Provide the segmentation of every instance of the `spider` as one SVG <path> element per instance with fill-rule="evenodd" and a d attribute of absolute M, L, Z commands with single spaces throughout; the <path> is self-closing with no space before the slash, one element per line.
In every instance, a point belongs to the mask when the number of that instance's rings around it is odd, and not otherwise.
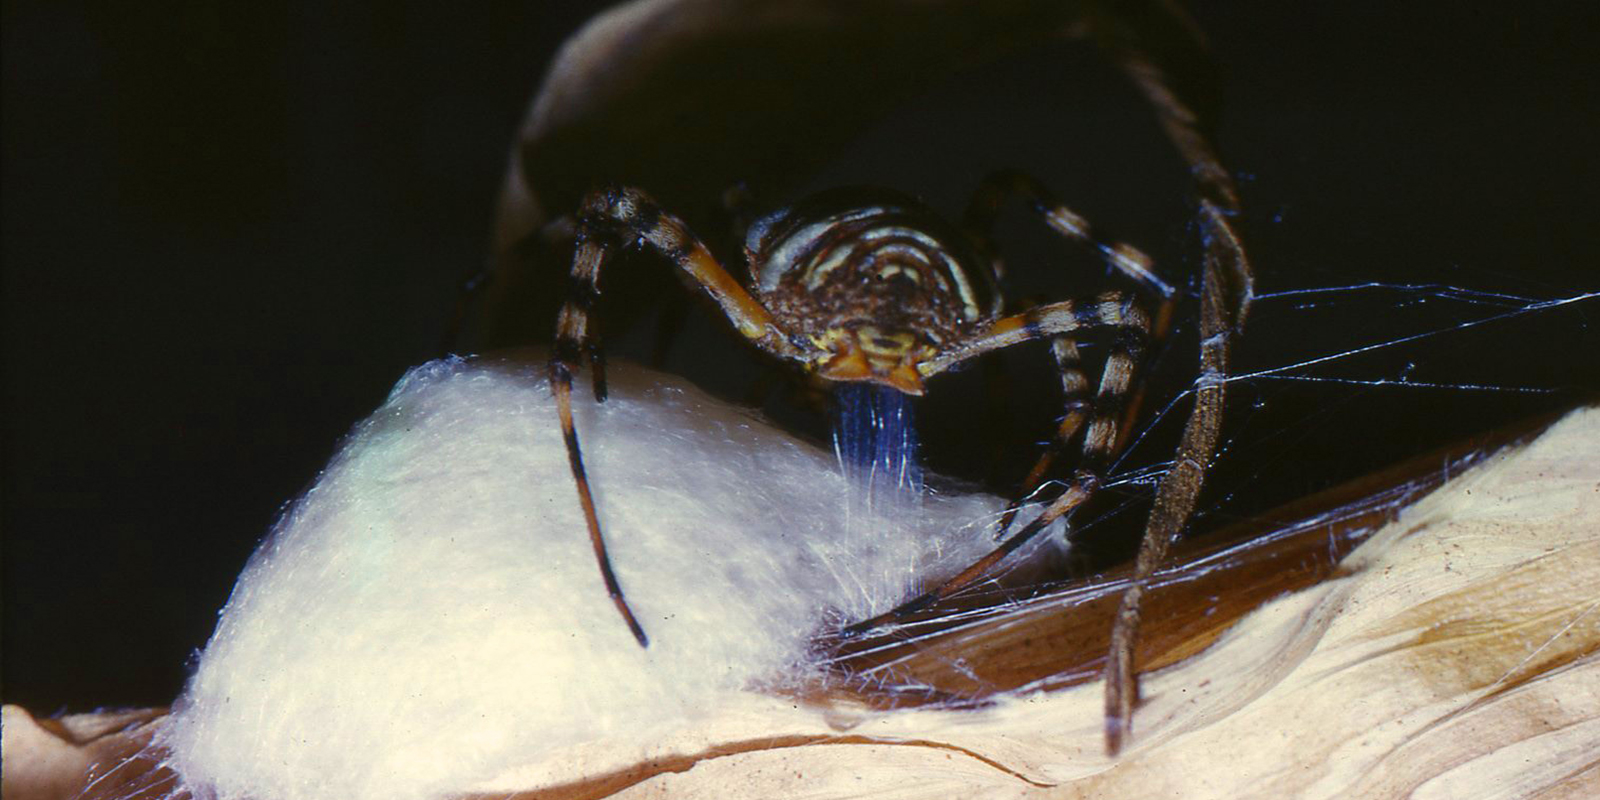
<path fill-rule="evenodd" d="M 887 613 L 844 628 L 846 637 L 906 618 L 981 578 L 1006 556 L 1090 498 L 1102 483 L 1103 472 L 1122 447 L 1139 402 L 1133 376 L 1147 347 L 1167 333 L 1178 291 L 1155 274 L 1148 258 L 1131 246 L 1098 237 L 1084 219 L 1056 200 L 1039 182 L 1017 171 L 988 178 L 976 192 L 961 226 L 951 225 L 914 198 L 884 189 L 856 187 L 823 192 L 751 224 L 745 240 L 746 281 L 735 278 L 679 220 L 636 187 L 611 186 L 590 192 L 580 205 L 568 294 L 559 314 L 549 373 L 574 480 L 601 575 L 616 608 L 641 647 L 650 643 L 609 563 L 572 413 L 571 379 L 587 360 L 598 401 L 605 398 L 603 359 L 588 327 L 603 267 L 624 248 L 646 247 L 671 263 L 713 300 L 739 333 L 759 349 L 833 384 L 866 383 L 908 395 L 923 395 L 926 381 L 979 356 L 1034 340 L 1048 342 L 1062 381 L 1064 410 L 1056 432 L 997 526 L 1003 536 L 996 549 L 941 585 Z M 1195 403 L 1172 465 L 1160 482 L 1129 584 L 1114 624 L 1106 673 L 1106 749 L 1115 755 L 1128 735 L 1137 686 L 1132 656 L 1144 586 L 1191 515 L 1219 435 L 1229 345 L 1241 326 L 1250 298 L 1252 274 L 1229 218 L 1238 210 L 1237 193 L 1193 113 L 1170 89 L 1163 71 L 1136 49 L 1112 49 L 1155 109 L 1167 134 L 1190 165 L 1198 190 L 1197 226 L 1203 246 L 1200 315 L 1200 375 L 1194 388 Z M 1090 247 L 1139 291 L 1107 291 L 1090 300 L 1066 300 L 1007 315 L 998 288 L 999 263 L 988 230 L 1002 199 L 1017 194 L 1058 234 Z M 1090 331 L 1109 331 L 1111 341 L 1097 390 L 1091 392 L 1080 366 L 1077 338 Z M 1069 480 L 1041 485 L 1054 460 L 1082 433 L 1081 456 Z M 1023 497 L 1043 497 L 1044 512 L 1014 532 L 1010 530 Z"/>

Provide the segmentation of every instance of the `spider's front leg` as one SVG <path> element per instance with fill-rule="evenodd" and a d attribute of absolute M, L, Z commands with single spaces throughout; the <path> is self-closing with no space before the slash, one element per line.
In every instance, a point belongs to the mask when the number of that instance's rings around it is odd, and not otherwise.
<path fill-rule="evenodd" d="M 767 351 L 783 357 L 798 357 L 798 352 L 780 333 L 767 310 L 717 262 L 679 219 L 665 212 L 641 190 L 623 187 L 609 187 L 589 193 L 578 215 L 578 233 L 567 297 L 559 314 L 553 352 L 548 369 L 573 477 L 601 576 L 614 605 L 641 646 L 648 646 L 648 638 L 629 605 L 611 565 L 584 463 L 572 410 L 571 389 L 573 377 L 586 357 L 594 370 L 595 398 L 604 401 L 603 357 L 596 337 L 591 334 L 592 308 L 600 295 L 599 282 L 601 271 L 620 249 L 639 245 L 648 246 L 684 272 L 714 300 L 740 333 Z"/>
<path fill-rule="evenodd" d="M 621 245 L 615 236 L 597 226 L 583 224 L 579 231 L 567 297 L 559 314 L 552 356 L 548 366 L 550 385 L 555 398 L 569 462 L 599 568 L 607 593 L 640 646 L 648 646 L 648 638 L 627 602 L 612 567 L 598 521 L 572 412 L 571 394 L 572 378 L 586 354 L 594 370 L 594 397 L 602 402 L 606 395 L 602 358 L 597 340 L 590 335 L 590 311 L 599 294 L 598 281 L 600 270 Z"/>

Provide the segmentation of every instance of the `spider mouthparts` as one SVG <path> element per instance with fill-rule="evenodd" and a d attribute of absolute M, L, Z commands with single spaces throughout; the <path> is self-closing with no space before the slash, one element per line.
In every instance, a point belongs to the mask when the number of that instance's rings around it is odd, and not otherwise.
<path fill-rule="evenodd" d="M 917 341 L 911 334 L 900 332 L 886 333 L 870 326 L 863 326 L 855 329 L 837 328 L 830 331 L 817 343 L 834 353 L 817 367 L 819 376 L 828 380 L 844 382 L 868 381 L 887 386 L 905 394 L 917 396 L 924 394 L 923 378 L 916 368 Z"/>
<path fill-rule="evenodd" d="M 921 376 L 913 365 L 899 360 L 889 361 L 872 358 L 857 348 L 852 348 L 835 355 L 823 363 L 818 369 L 818 375 L 827 380 L 844 382 L 867 381 L 882 384 L 908 395 L 921 396 L 925 391 Z"/>

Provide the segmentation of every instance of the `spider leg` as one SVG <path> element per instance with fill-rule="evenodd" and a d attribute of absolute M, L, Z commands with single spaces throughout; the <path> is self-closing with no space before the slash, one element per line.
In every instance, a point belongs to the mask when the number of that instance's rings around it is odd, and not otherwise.
<path fill-rule="evenodd" d="M 759 347 L 781 357 L 798 357 L 797 349 L 780 335 L 767 310 L 728 274 L 679 219 L 661 210 L 647 195 L 635 189 L 612 187 L 589 193 L 579 214 L 579 229 L 567 297 L 559 314 L 554 347 L 548 370 L 573 477 L 597 562 L 608 594 L 640 646 L 648 646 L 648 638 L 631 609 L 612 568 L 583 460 L 571 400 L 572 377 L 586 359 L 594 371 L 596 400 L 605 400 L 604 358 L 592 324 L 591 309 L 599 296 L 600 271 L 619 249 L 635 244 L 646 244 L 672 262 L 715 300 L 737 329 Z"/>
<path fill-rule="evenodd" d="M 1154 327 L 1158 332 L 1166 327 L 1177 292 L 1175 288 L 1155 274 L 1150 256 L 1129 244 L 1097 234 L 1087 220 L 1064 204 L 1039 181 L 1026 173 L 1015 170 L 1001 170 L 986 176 L 975 191 L 963 216 L 963 227 L 977 240 L 981 249 L 990 254 L 998 252 L 992 241 L 992 229 L 1000 206 L 1008 196 L 1017 195 L 1026 201 L 1030 210 L 1055 232 L 1068 240 L 1080 243 L 1096 251 L 1106 263 L 1130 278 L 1160 302 Z M 1001 268 L 998 259 L 992 257 L 992 269 L 998 273 Z"/>
<path fill-rule="evenodd" d="M 1043 482 L 1044 478 L 1057 455 L 1063 451 L 1087 419 L 1092 407 L 1089 397 L 1089 387 L 1080 365 L 1081 359 L 1075 340 L 1067 336 L 1058 336 L 1051 339 L 1051 349 L 1062 384 L 1063 412 L 1051 443 L 1045 449 L 1022 482 L 1022 494 L 1012 500 L 997 527 L 997 537 L 1008 530 L 1018 511 L 1024 498 Z M 1124 419 L 1123 428 L 1129 423 Z"/>
<path fill-rule="evenodd" d="M 593 498 L 582 457 L 579 439 L 572 413 L 571 393 L 572 377 L 586 353 L 592 359 L 597 351 L 588 335 L 588 310 L 598 296 L 597 280 L 600 269 L 615 251 L 613 243 L 598 241 L 595 237 L 581 236 L 577 246 L 568 296 L 560 313 L 554 351 L 548 367 L 550 384 L 555 398 L 570 465 L 599 569 L 607 592 L 629 629 L 641 646 L 648 646 L 648 638 L 629 606 L 612 567 L 598 521 Z M 596 378 L 595 393 L 597 400 L 604 397 L 603 380 Z"/>
<path fill-rule="evenodd" d="M 648 364 L 657 369 L 664 368 L 676 342 L 690 316 L 693 300 L 689 293 L 668 293 L 658 301 L 659 319 Z M 747 228 L 757 212 L 753 193 L 743 181 L 737 181 L 724 188 L 719 205 L 727 227 L 730 243 L 744 243 Z"/>
<path fill-rule="evenodd" d="M 1051 336 L 1050 345 L 1062 386 L 1062 414 L 1058 420 L 1054 435 L 1021 483 L 1018 491 L 995 526 L 994 539 L 1000 540 L 1010 528 L 1025 501 L 1037 491 L 1055 460 L 1069 445 L 1092 411 L 1088 381 L 1081 367 L 1081 358 L 1076 341 L 1069 335 Z M 1136 404 L 1140 394 L 1137 389 L 1129 406 Z M 1120 429 L 1125 430 L 1130 421 L 1125 418 Z M 1121 450 L 1120 437 L 1115 449 Z"/>
<path fill-rule="evenodd" d="M 1193 513 L 1205 475 L 1219 441 L 1230 345 L 1243 326 L 1252 297 L 1253 273 L 1231 219 L 1241 210 L 1238 192 L 1230 172 L 1220 162 L 1200 115 L 1174 91 L 1169 73 L 1125 30 L 1103 27 L 1102 43 L 1150 102 L 1166 135 L 1189 165 L 1198 196 L 1198 226 L 1203 246 L 1200 320 L 1200 373 L 1195 386 L 1195 400 L 1172 468 L 1162 477 L 1134 566 L 1134 573 L 1115 617 L 1106 669 L 1105 729 L 1107 753 L 1116 755 L 1131 733 L 1132 710 L 1138 699 L 1137 671 L 1134 662 L 1142 597 L 1149 581 Z"/>
<path fill-rule="evenodd" d="M 1038 180 L 1019 170 L 1001 170 L 987 176 L 973 194 L 963 218 L 963 225 L 986 253 L 998 253 L 992 241 L 992 229 L 1001 204 L 1011 195 L 1018 195 L 1056 234 L 1094 249 L 1109 266 L 1123 273 L 1154 299 L 1157 308 L 1150 336 L 1155 345 L 1164 340 L 1169 329 L 1178 291 L 1154 272 L 1152 258 L 1131 245 L 1096 233 L 1088 221 L 1065 205 Z M 1077 366 L 1076 344 L 1058 337 L 1051 344 L 1062 377 L 1064 411 L 1052 442 L 1042 452 L 997 527 L 997 537 L 1009 529 L 1024 500 L 1043 480 L 1056 457 L 1067 448 L 1086 416 L 1087 387 Z M 1125 402 L 1119 438 L 1112 449 L 1120 452 L 1143 400 L 1143 390 L 1137 389 Z M 998 256 L 991 256 L 996 274 L 1000 269 Z"/>
<path fill-rule="evenodd" d="M 1195 385 L 1195 403 L 1186 424 L 1174 463 L 1161 480 L 1135 563 L 1133 576 L 1123 596 L 1112 628 L 1111 645 L 1106 667 L 1106 740 L 1108 753 L 1115 755 L 1131 732 L 1132 709 L 1138 698 L 1137 674 L 1133 660 L 1140 619 L 1140 608 L 1145 588 L 1194 511 L 1207 469 L 1215 453 L 1220 436 L 1230 344 L 1246 312 L 1243 303 L 1231 302 L 1224 289 L 1229 280 L 1243 280 L 1247 303 L 1250 274 L 1241 243 L 1216 207 L 1202 199 L 1201 220 L 1204 249 L 1200 322 L 1200 374 Z"/>
<path fill-rule="evenodd" d="M 1148 317 L 1139 311 L 1136 322 L 1123 323 L 1124 310 L 1137 311 L 1122 291 L 1112 291 L 1101 294 L 1092 302 L 1086 303 L 1069 300 L 1038 306 L 982 324 L 964 339 L 953 343 L 937 354 L 920 362 L 917 366 L 918 371 L 925 379 L 940 374 L 959 364 L 991 352 L 1026 342 L 1108 326 L 1116 327 L 1132 323 L 1148 331 Z"/>
<path fill-rule="evenodd" d="M 885 614 L 848 626 L 841 633 L 849 637 L 884 624 L 900 621 L 968 586 L 1047 527 L 1088 500 L 1100 486 L 1102 472 L 1114 454 L 1117 445 L 1120 413 L 1150 331 L 1150 320 L 1132 300 L 1118 291 L 1101 295 L 1096 302 L 1081 307 L 1069 301 L 1042 306 L 992 323 L 957 348 L 962 357 L 947 360 L 941 354 L 938 370 L 922 369 L 930 375 L 968 358 L 1026 341 L 1062 335 L 1090 328 L 1112 328 L 1117 334 L 1103 371 L 1084 438 L 1082 460 L 1072 479 L 1047 503 L 1040 515 L 1001 541 L 994 550 L 942 584 Z M 1015 510 L 1008 508 L 1007 517 L 1014 517 Z"/>

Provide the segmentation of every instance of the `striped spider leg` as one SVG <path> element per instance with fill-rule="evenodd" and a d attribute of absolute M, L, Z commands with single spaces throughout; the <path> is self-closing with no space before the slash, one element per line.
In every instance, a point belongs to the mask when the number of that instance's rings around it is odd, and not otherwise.
<path fill-rule="evenodd" d="M 599 295 L 598 281 L 601 269 L 620 248 L 643 243 L 657 250 L 708 292 L 739 332 L 765 351 L 781 357 L 794 358 L 795 351 L 780 334 L 767 310 L 731 277 L 678 219 L 665 213 L 643 193 L 632 189 L 610 188 L 590 193 L 579 212 L 579 228 L 567 298 L 559 314 L 553 353 L 548 369 L 575 484 L 602 579 L 612 601 L 641 647 L 648 646 L 648 637 L 632 611 L 611 566 L 582 457 L 571 405 L 571 381 L 585 355 L 592 365 L 595 399 L 603 401 L 606 395 L 600 347 L 589 331 L 590 310 Z"/>
<path fill-rule="evenodd" d="M 988 176 L 974 193 L 963 219 L 964 227 L 995 263 L 994 272 L 999 275 L 998 250 L 992 242 L 992 231 L 1000 204 L 1009 196 L 1021 197 L 1049 228 L 1064 238 L 1092 247 L 1108 265 L 1135 281 L 1157 305 L 1149 334 L 1153 345 L 1163 341 L 1169 329 L 1177 297 L 1176 289 L 1155 275 L 1149 256 L 1126 243 L 1097 236 L 1086 219 L 1072 211 L 1031 175 L 1008 169 Z M 1021 484 L 1022 493 L 1011 503 L 997 526 L 997 537 L 1009 529 L 1026 494 L 1041 485 L 1052 463 L 1065 449 L 1093 410 L 1076 342 L 1069 336 L 1055 336 L 1050 343 L 1062 382 L 1064 409 L 1055 436 Z M 1097 443 L 1094 449 L 1107 451 L 1108 456 L 1122 451 L 1142 401 L 1142 384 L 1134 384 L 1133 392 L 1123 404 L 1124 409 L 1113 441 Z M 1108 430 L 1091 430 L 1086 444 L 1106 435 Z M 1099 400 L 1102 410 L 1109 412 L 1113 404 L 1103 398 Z"/>

